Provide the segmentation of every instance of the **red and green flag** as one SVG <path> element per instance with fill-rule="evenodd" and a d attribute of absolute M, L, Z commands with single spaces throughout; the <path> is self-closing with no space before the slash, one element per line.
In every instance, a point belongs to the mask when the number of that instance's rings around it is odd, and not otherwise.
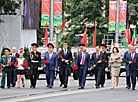
<path fill-rule="evenodd" d="M 96 23 L 95 25 L 94 35 L 93 42 L 93 47 L 96 47 Z"/>
<path fill-rule="evenodd" d="M 130 31 L 129 26 L 128 26 L 126 31 L 124 35 L 124 38 L 123 43 L 125 47 L 128 47 L 128 44 L 131 44 L 130 33 Z"/>
<path fill-rule="evenodd" d="M 136 27 L 133 32 L 132 43 L 131 41 L 132 46 L 135 46 L 137 41 L 136 34 L 137 30 L 136 32 Z"/>
<path fill-rule="evenodd" d="M 65 27 L 66 21 L 63 21 L 60 32 L 59 33 L 58 37 L 60 40 L 63 36 L 64 30 L 65 32 Z"/>
<path fill-rule="evenodd" d="M 85 44 L 85 47 L 87 47 L 87 27 L 86 25 L 85 31 L 83 37 L 81 41 L 81 43 Z"/>

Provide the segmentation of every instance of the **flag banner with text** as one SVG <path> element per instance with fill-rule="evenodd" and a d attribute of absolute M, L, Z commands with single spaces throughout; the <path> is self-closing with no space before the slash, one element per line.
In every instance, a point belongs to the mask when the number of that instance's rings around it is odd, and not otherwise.
<path fill-rule="evenodd" d="M 119 14 L 119 31 L 126 31 L 126 15 L 127 11 L 126 13 L 127 9 L 127 1 L 120 1 Z"/>
<path fill-rule="evenodd" d="M 115 31 L 115 30 L 116 26 L 115 28 L 116 24 L 116 10 L 117 2 L 115 1 L 110 1 L 109 4 L 109 31 Z"/>
<path fill-rule="evenodd" d="M 50 14 L 50 0 L 42 0 L 42 6 L 41 19 L 41 26 L 46 26 L 46 22 L 47 22 L 47 26 L 49 26 L 49 22 Z"/>
<path fill-rule="evenodd" d="M 54 0 L 54 26 L 62 26 L 62 0 Z"/>

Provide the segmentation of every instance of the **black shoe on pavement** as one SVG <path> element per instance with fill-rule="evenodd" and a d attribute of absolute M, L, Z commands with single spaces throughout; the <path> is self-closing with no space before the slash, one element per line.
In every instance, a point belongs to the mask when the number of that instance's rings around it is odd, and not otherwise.
<path fill-rule="evenodd" d="M 135 88 L 132 88 L 132 90 L 135 90 Z"/>
<path fill-rule="evenodd" d="M 127 88 L 128 89 L 130 89 L 129 85 Z"/>
<path fill-rule="evenodd" d="M 100 88 L 98 87 L 100 86 L 96 86 L 96 89 Z"/>
<path fill-rule="evenodd" d="M 10 89 L 10 86 L 6 87 L 9 89 Z"/>
<path fill-rule="evenodd" d="M 1 86 L 2 89 L 4 89 L 4 86 Z"/>
<path fill-rule="evenodd" d="M 104 85 L 101 85 L 101 87 L 104 87 Z"/>
<path fill-rule="evenodd" d="M 32 87 L 35 88 L 35 86 Z"/>
<path fill-rule="evenodd" d="M 67 84 L 66 86 L 65 84 L 63 88 L 67 88 Z"/>
<path fill-rule="evenodd" d="M 62 83 L 61 82 L 60 87 L 62 87 Z"/>
<path fill-rule="evenodd" d="M 49 88 L 52 88 L 52 86 L 49 86 Z"/>
<path fill-rule="evenodd" d="M 84 86 L 81 86 L 81 89 L 84 89 Z"/>
<path fill-rule="evenodd" d="M 31 88 L 34 86 L 30 85 L 30 89 Z"/>
<path fill-rule="evenodd" d="M 14 82 L 11 87 L 15 87 L 16 84 Z"/>

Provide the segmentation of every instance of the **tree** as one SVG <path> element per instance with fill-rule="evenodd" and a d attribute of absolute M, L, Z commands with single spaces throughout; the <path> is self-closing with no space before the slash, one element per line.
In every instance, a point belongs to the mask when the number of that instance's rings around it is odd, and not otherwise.
<path fill-rule="evenodd" d="M 21 0 L 15 0 L 17 1 L 13 0 L 0 0 L 0 15 L 8 15 L 6 14 L 12 15 L 16 15 L 16 9 L 19 9 L 20 7 L 21 2 L 22 4 Z M 0 19 L 0 22 L 4 22 L 4 21 Z"/>
<path fill-rule="evenodd" d="M 4 54 L 5 55 L 4 47 L 5 49 L 4 45 L 1 52 L 1 58 Z"/>
<path fill-rule="evenodd" d="M 27 60 L 27 53 L 29 52 L 29 48 L 28 47 L 24 47 L 24 55 L 23 55 Z"/>
<path fill-rule="evenodd" d="M 63 12 L 69 16 L 66 16 L 62 19 L 65 19 L 67 22 L 70 21 L 68 24 L 68 26 L 66 32 L 68 32 L 68 34 L 67 35 L 62 37 L 61 41 L 59 42 L 59 46 L 62 46 L 63 41 L 64 42 L 68 43 L 69 48 L 70 47 L 74 45 L 78 45 L 79 42 L 80 44 L 80 39 L 78 40 L 72 39 L 77 35 L 84 34 L 84 29 L 85 31 L 86 24 L 88 24 L 87 29 L 87 37 L 89 37 L 88 45 L 91 46 L 92 44 L 92 36 L 94 32 L 94 24 L 98 22 L 102 22 L 106 20 L 107 19 L 103 19 L 103 13 L 104 9 L 102 8 L 104 5 L 104 4 L 103 0 L 66 0 L 66 1 L 64 0 L 65 4 L 65 11 Z M 100 28 L 104 28 L 102 24 L 97 24 L 97 28 L 99 31 L 98 35 L 97 33 L 97 38 L 99 38 L 104 31 L 103 29 L 99 29 Z M 97 39 L 97 43 L 100 44 L 101 42 L 102 37 L 101 39 Z M 89 25 L 90 24 L 92 25 Z M 67 39 L 68 38 L 70 39 Z"/>

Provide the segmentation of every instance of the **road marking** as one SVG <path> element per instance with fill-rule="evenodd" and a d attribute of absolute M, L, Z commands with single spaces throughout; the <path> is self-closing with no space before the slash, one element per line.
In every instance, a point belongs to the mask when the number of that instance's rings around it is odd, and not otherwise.
<path fill-rule="evenodd" d="M 107 87 L 107 88 L 93 89 L 88 89 L 82 90 L 84 89 L 80 90 L 82 89 L 75 91 L 69 91 L 60 93 L 56 93 L 48 95 L 49 94 L 38 96 L 33 97 L 35 96 L 26 97 L 17 99 L 14 99 L 2 101 L 0 102 L 19 102 L 33 100 L 37 99 L 48 98 L 52 97 L 61 96 L 68 95 L 81 93 L 94 91 L 98 91 L 110 89 L 112 87 Z M 121 87 L 125 87 L 125 85 L 121 85 L 123 86 L 118 86 Z"/>

